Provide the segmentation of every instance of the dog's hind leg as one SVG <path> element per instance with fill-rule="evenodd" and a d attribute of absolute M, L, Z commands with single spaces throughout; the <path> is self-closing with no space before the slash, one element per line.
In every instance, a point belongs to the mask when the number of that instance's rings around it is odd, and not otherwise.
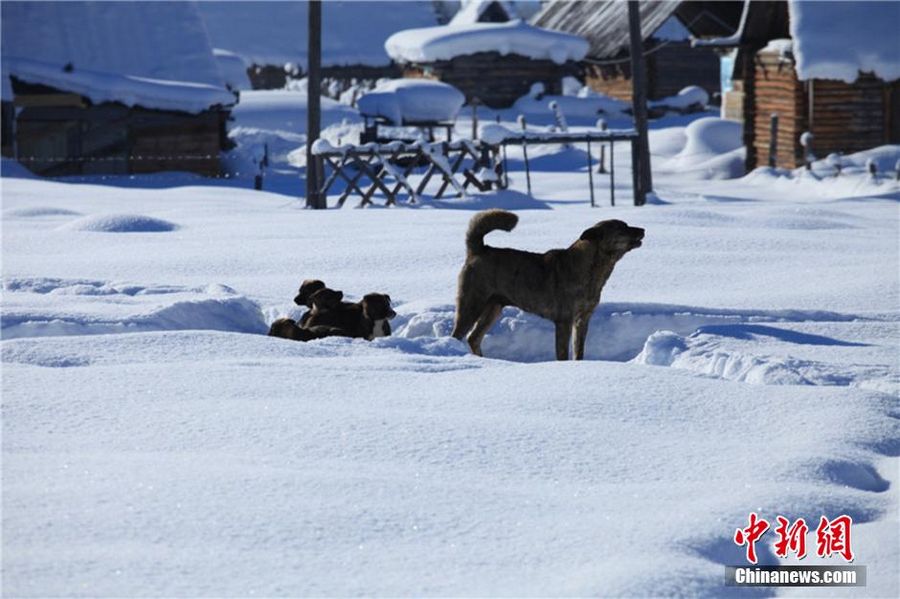
<path fill-rule="evenodd" d="M 477 321 L 474 328 L 467 338 L 470 348 L 475 355 L 482 356 L 481 343 L 485 335 L 490 329 L 499 317 L 502 311 L 503 306 L 497 303 L 491 302 L 486 307 Z"/>
<path fill-rule="evenodd" d="M 571 320 L 561 320 L 555 322 L 556 340 L 556 356 L 557 360 L 569 360 L 569 349 L 573 324 Z"/>
<path fill-rule="evenodd" d="M 460 295 L 457 300 L 457 304 L 454 327 L 451 335 L 458 340 L 462 340 L 475 324 L 479 318 L 485 306 L 484 302 L 470 296 Z"/>
<path fill-rule="evenodd" d="M 574 329 L 574 360 L 582 360 L 584 357 L 584 350 L 590 321 L 591 313 L 588 313 L 579 315 L 575 320 Z"/>

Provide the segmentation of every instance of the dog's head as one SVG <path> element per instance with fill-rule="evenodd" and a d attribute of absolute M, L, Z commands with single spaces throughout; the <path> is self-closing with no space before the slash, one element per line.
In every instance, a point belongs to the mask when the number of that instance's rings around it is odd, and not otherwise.
<path fill-rule="evenodd" d="M 316 292 L 323 289 L 326 287 L 323 281 L 315 279 L 309 279 L 302 282 L 297 294 L 294 299 L 295 304 L 303 306 L 312 307 L 311 301 L 311 296 Z"/>
<path fill-rule="evenodd" d="M 369 319 L 373 321 L 384 319 L 391 319 L 395 317 L 396 313 L 391 307 L 391 299 L 389 295 L 376 293 L 371 293 L 364 296 L 361 302 L 364 315 Z"/>
<path fill-rule="evenodd" d="M 312 294 L 309 299 L 310 305 L 314 310 L 321 311 L 334 310 L 340 307 L 343 296 L 343 292 L 326 288 L 317 291 Z"/>
<path fill-rule="evenodd" d="M 289 318 L 280 318 L 275 320 L 270 327 L 268 334 L 270 336 L 287 339 L 300 340 L 297 331 L 298 327 L 295 321 Z"/>
<path fill-rule="evenodd" d="M 633 249 L 641 247 L 645 232 L 644 228 L 632 227 L 620 220 L 613 219 L 599 222 L 582 233 L 580 240 L 587 241 L 592 244 L 596 244 L 601 251 L 621 255 Z"/>

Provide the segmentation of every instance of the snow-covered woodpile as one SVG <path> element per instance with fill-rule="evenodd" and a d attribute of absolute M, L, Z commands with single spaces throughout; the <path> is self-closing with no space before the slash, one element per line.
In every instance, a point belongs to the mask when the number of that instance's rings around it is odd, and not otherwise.
<path fill-rule="evenodd" d="M 2 35 L 4 102 L 16 106 L 14 129 L 15 154 L 26 167 L 39 174 L 60 175 L 95 173 L 141 173 L 168 170 L 188 171 L 210 176 L 219 175 L 219 152 L 228 145 L 224 124 L 237 97 L 227 87 L 204 31 L 203 24 L 193 4 L 71 2 L 67 3 L 8 3 L 3 6 Z"/>

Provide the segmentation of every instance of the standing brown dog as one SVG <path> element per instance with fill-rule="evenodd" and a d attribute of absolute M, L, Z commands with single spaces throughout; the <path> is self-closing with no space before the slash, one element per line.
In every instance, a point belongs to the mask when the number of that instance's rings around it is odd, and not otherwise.
<path fill-rule="evenodd" d="M 481 340 L 500 315 L 504 306 L 511 305 L 553 321 L 556 329 L 556 356 L 558 360 L 568 360 L 572 331 L 575 337 L 574 359 L 582 360 L 590 318 L 599 302 L 601 292 L 615 265 L 627 252 L 641 246 L 645 231 L 618 220 L 601 221 L 583 232 L 579 239 L 566 249 L 556 249 L 540 254 L 517 250 L 486 246 L 483 239 L 486 234 L 497 229 L 512 231 L 519 218 L 511 212 L 496 209 L 480 212 L 472 218 L 466 237 L 467 257 L 459 276 L 455 323 L 452 336 L 460 340 L 468 333 L 468 342 L 473 353 L 481 356 Z"/>

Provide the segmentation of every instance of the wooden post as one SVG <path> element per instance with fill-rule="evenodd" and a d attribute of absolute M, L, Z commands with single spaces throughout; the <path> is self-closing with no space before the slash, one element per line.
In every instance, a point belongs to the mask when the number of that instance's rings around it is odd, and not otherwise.
<path fill-rule="evenodd" d="M 527 150 L 527 141 L 524 136 L 527 128 L 527 124 L 524 115 L 520 115 L 516 118 L 523 132 L 522 147 L 526 173 L 527 191 L 529 196 L 532 196 L 532 191 L 531 187 L 529 162 Z"/>
<path fill-rule="evenodd" d="M 471 102 L 472 108 L 472 139 L 475 140 L 477 139 L 478 129 L 478 117 L 477 108 L 480 102 L 479 97 L 473 97 Z"/>
<path fill-rule="evenodd" d="M 606 174 L 605 161 L 605 144 L 601 143 L 600 146 L 599 164 L 597 172 L 599 174 Z M 599 119 L 597 122 L 597 128 L 601 131 L 607 131 L 607 126 L 605 119 Z"/>
<path fill-rule="evenodd" d="M 633 169 L 637 169 L 637 176 L 635 182 L 637 186 L 634 191 L 634 202 L 636 206 L 644 205 L 646 201 L 646 194 L 652 190 L 652 180 L 650 166 L 648 135 L 647 98 L 647 85 L 638 0 L 629 0 L 628 6 L 631 64 L 633 91 L 633 113 L 638 136 L 633 154 Z"/>
<path fill-rule="evenodd" d="M 614 156 L 614 142 L 611 138 L 609 147 L 610 149 L 610 200 L 611 206 L 615 207 L 615 179 Z"/>
<path fill-rule="evenodd" d="M 308 71 L 307 110 L 307 176 L 306 187 L 308 208 L 321 209 L 326 208 L 326 199 L 320 188 L 322 170 L 321 161 L 312 151 L 312 144 L 320 137 L 321 39 L 321 16 L 322 4 L 321 0 L 311 0 L 308 4 Z"/>
<path fill-rule="evenodd" d="M 768 165 L 773 168 L 777 166 L 777 146 L 778 124 L 779 117 L 777 113 L 772 113 L 770 119 L 770 132 Z"/>

